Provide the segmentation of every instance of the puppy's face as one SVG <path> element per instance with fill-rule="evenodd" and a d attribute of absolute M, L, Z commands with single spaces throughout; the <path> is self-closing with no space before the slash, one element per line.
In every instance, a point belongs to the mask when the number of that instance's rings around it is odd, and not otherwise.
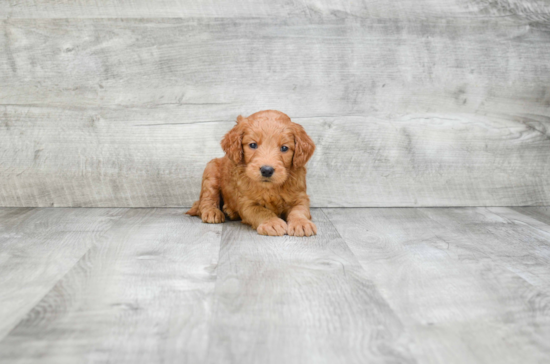
<path fill-rule="evenodd" d="M 225 137 L 222 142 L 222 146 L 228 157 L 238 164 L 245 164 L 246 176 L 252 180 L 265 186 L 280 185 L 286 181 L 292 168 L 302 168 L 312 155 L 315 148 L 314 144 L 301 126 L 292 122 L 287 115 L 277 111 L 264 111 L 252 115 L 247 118 L 239 117 L 236 125 Z"/>
<path fill-rule="evenodd" d="M 246 165 L 246 175 L 251 179 L 261 183 L 279 185 L 285 182 L 288 177 L 288 171 L 291 167 L 295 148 L 294 135 L 291 129 L 282 125 L 267 123 L 252 123 L 249 127 L 245 128 L 242 145 L 244 153 L 244 162 Z"/>

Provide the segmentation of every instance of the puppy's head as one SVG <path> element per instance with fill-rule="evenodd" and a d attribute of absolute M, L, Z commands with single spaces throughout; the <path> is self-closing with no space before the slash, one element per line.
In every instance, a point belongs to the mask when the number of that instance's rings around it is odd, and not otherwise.
<path fill-rule="evenodd" d="M 250 179 L 266 186 L 283 184 L 287 180 L 290 170 L 304 167 L 307 162 L 311 157 L 315 149 L 315 145 L 302 126 L 292 122 L 287 115 L 279 111 L 269 110 L 256 113 L 246 118 L 239 115 L 236 126 L 226 134 L 221 144 L 228 157 L 237 164 L 246 164 L 246 174 Z"/>

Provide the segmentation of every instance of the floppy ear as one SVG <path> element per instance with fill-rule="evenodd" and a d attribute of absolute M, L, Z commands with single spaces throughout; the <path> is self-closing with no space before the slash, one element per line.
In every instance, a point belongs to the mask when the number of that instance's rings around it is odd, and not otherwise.
<path fill-rule="evenodd" d="M 242 146 L 243 130 L 243 124 L 246 119 L 239 115 L 237 119 L 237 123 L 224 137 L 221 143 L 222 148 L 229 158 L 238 165 L 243 159 L 243 150 Z"/>
<path fill-rule="evenodd" d="M 307 134 L 302 126 L 298 124 L 293 123 L 295 142 L 295 149 L 293 159 L 293 166 L 296 168 L 303 167 L 311 157 L 315 150 L 315 145 L 311 138 Z"/>

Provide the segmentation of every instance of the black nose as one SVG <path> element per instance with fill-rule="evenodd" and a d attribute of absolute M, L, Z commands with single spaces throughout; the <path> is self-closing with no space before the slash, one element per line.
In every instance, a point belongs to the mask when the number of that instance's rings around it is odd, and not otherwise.
<path fill-rule="evenodd" d="M 272 176 L 274 172 L 274 168 L 270 166 L 262 166 L 260 169 L 261 173 L 263 177 L 270 177 Z"/>

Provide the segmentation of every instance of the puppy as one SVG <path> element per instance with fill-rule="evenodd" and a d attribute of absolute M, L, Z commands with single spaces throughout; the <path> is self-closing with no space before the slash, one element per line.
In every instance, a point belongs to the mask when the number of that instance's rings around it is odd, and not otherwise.
<path fill-rule="evenodd" d="M 261 235 L 279 236 L 287 234 L 294 236 L 311 236 L 317 234 L 317 228 L 311 220 L 309 198 L 306 192 L 306 170 L 305 165 L 315 151 L 315 145 L 302 126 L 295 123 L 284 113 L 272 110 L 265 110 L 246 117 L 238 116 L 236 125 L 223 137 L 221 145 L 226 154 L 223 158 L 216 158 L 208 163 L 203 174 L 200 198 L 186 214 L 198 216 L 206 223 L 220 223 L 225 221 L 225 216 L 232 220 L 241 219 L 243 223 L 251 225 Z"/>

